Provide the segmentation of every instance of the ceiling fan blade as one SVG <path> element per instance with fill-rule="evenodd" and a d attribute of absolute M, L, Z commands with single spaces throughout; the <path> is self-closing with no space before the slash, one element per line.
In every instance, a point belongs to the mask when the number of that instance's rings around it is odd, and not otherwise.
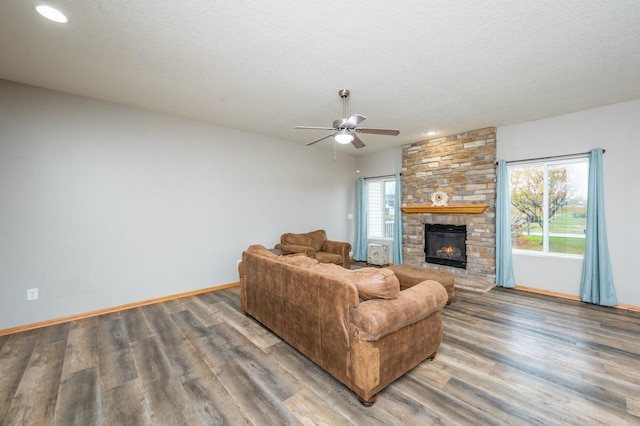
<path fill-rule="evenodd" d="M 306 126 L 295 126 L 292 128 L 297 129 L 307 129 L 326 130 L 334 130 L 334 128 L 332 127 L 324 127 Z"/>
<path fill-rule="evenodd" d="M 331 134 L 327 135 L 313 141 L 306 144 L 306 146 L 309 146 L 321 141 L 334 135 L 333 134 L 332 132 Z"/>
<path fill-rule="evenodd" d="M 349 128 L 353 128 L 357 126 L 358 124 L 366 119 L 366 117 L 358 114 L 354 114 L 346 120 L 342 125 L 342 127 Z"/>
<path fill-rule="evenodd" d="M 361 148 L 365 147 L 365 144 L 355 135 L 354 134 L 354 138 L 352 142 L 351 142 L 354 147 L 357 148 Z"/>
<path fill-rule="evenodd" d="M 400 134 L 399 130 L 386 129 L 366 128 L 357 128 L 356 131 L 360 133 L 375 134 L 396 136 Z"/>

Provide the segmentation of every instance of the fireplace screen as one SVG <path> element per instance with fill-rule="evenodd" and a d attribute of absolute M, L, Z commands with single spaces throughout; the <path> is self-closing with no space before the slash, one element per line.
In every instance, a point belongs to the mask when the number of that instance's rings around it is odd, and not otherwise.
<path fill-rule="evenodd" d="M 429 263 L 445 265 L 466 269 L 467 258 L 466 253 L 466 225 L 457 226 L 453 225 L 429 224 L 425 224 L 425 248 L 426 262 Z"/>

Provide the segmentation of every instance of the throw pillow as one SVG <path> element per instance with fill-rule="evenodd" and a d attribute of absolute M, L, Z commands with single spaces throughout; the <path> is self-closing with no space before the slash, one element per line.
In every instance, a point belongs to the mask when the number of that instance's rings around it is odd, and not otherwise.
<path fill-rule="evenodd" d="M 397 298 L 400 290 L 400 286 L 399 281 L 395 275 L 391 270 L 384 268 L 378 268 L 368 267 L 355 270 L 350 274 L 349 278 L 358 288 L 360 298 L 364 300 L 373 299 L 393 299 Z"/>

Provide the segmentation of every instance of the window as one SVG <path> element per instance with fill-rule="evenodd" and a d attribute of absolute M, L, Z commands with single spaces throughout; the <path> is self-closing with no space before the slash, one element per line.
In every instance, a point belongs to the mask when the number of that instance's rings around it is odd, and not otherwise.
<path fill-rule="evenodd" d="M 393 234 L 395 211 L 394 207 L 395 197 L 395 181 L 392 177 L 391 179 L 385 179 L 367 180 L 368 206 L 368 239 L 393 239 Z"/>
<path fill-rule="evenodd" d="M 512 249 L 532 252 L 583 255 L 585 244 L 587 188 L 588 184 L 588 157 L 570 160 L 553 161 L 531 164 L 508 165 L 511 197 Z"/>

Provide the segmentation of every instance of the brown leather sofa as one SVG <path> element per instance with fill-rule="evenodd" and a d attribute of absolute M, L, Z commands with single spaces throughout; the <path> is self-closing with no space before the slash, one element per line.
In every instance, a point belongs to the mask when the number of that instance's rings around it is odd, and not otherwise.
<path fill-rule="evenodd" d="M 318 230 L 307 233 L 286 233 L 281 236 L 281 242 L 274 247 L 285 253 L 303 253 L 312 258 L 316 259 L 322 263 L 331 263 L 341 265 L 346 268 L 350 268 L 350 255 L 351 247 L 350 243 L 334 241 L 328 240 L 326 234 L 325 230 Z"/>
<path fill-rule="evenodd" d="M 364 268 L 357 270 L 348 270 L 333 264 L 323 264 L 304 255 L 277 256 L 262 246 L 254 245 L 244 251 L 239 265 L 241 306 L 245 313 L 253 317 L 356 393 L 363 405 L 372 405 L 378 392 L 426 359 L 433 359 L 442 339 L 441 311 L 447 300 L 447 292 L 437 281 L 425 281 L 401 291 L 398 280 L 390 269 L 382 268 Z"/>

